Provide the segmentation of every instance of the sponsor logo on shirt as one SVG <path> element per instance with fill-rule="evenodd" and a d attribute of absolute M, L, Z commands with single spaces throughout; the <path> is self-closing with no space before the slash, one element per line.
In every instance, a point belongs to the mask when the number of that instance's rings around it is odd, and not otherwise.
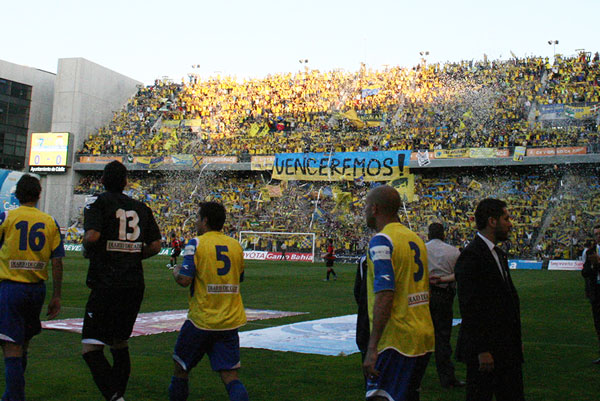
<path fill-rule="evenodd" d="M 390 248 L 387 246 L 375 246 L 371 248 L 370 249 L 371 260 L 374 262 L 380 260 L 391 260 L 391 255 Z"/>
<path fill-rule="evenodd" d="M 187 256 L 194 255 L 196 250 L 196 247 L 193 245 L 186 245 L 182 254 L 183 257 Z"/>
<path fill-rule="evenodd" d="M 107 246 L 106 250 L 109 251 L 118 252 L 137 253 L 141 253 L 143 244 L 142 242 L 133 242 L 117 241 L 111 240 L 107 242 Z"/>
<path fill-rule="evenodd" d="M 207 287 L 207 293 L 212 294 L 235 294 L 239 293 L 239 285 L 227 284 L 208 284 Z"/>
<path fill-rule="evenodd" d="M 13 270 L 42 270 L 46 267 L 46 262 L 40 261 L 18 260 L 9 260 L 9 268 Z"/>
<path fill-rule="evenodd" d="M 408 297 L 408 307 L 412 307 L 416 306 L 429 304 L 429 293 L 427 292 L 421 292 L 419 293 L 409 294 Z"/>

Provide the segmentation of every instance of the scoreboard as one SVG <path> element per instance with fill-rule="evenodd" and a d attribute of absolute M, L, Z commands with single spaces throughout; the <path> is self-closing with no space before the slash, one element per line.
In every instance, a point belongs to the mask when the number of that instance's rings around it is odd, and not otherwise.
<path fill-rule="evenodd" d="M 31 133 L 31 139 L 29 161 L 29 171 L 37 173 L 62 173 L 66 171 L 70 134 L 68 133 Z"/>

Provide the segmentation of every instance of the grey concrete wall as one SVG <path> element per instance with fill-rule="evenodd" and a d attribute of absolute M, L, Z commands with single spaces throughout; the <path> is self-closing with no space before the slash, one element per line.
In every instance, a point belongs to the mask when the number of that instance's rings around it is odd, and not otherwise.
<path fill-rule="evenodd" d="M 69 165 L 73 164 L 76 150 L 81 148 L 84 140 L 104 125 L 110 122 L 114 111 L 120 110 L 123 106 L 137 91 L 137 86 L 142 83 L 82 58 L 59 59 L 54 94 L 54 99 L 52 115 L 52 132 L 68 132 L 72 133 Z M 81 175 L 71 168 L 67 168 L 67 174 L 57 175 L 49 175 L 43 179 L 44 190 L 40 207 L 55 217 L 61 226 L 65 227 L 70 225 L 72 217 L 73 190 Z"/>
<path fill-rule="evenodd" d="M 0 78 L 28 85 L 32 87 L 31 103 L 28 130 L 28 138 L 25 165 L 28 166 L 28 158 L 30 145 L 29 140 L 32 132 L 50 132 L 52 123 L 52 111 L 53 105 L 56 74 L 45 71 L 0 60 Z"/>

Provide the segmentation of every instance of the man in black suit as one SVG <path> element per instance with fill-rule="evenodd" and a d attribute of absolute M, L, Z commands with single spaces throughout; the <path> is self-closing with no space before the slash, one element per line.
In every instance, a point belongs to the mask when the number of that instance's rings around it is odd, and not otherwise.
<path fill-rule="evenodd" d="M 585 290 L 586 296 L 589 300 L 591 305 L 594 324 L 598 339 L 600 345 L 600 257 L 598 256 L 600 249 L 600 225 L 596 225 L 593 229 L 595 243 L 590 243 L 583 252 L 582 259 L 585 262 L 581 273 L 585 280 Z M 594 364 L 600 364 L 600 358 L 598 358 L 593 361 Z"/>
<path fill-rule="evenodd" d="M 467 365 L 467 401 L 491 400 L 494 394 L 497 401 L 524 401 L 522 370 L 523 359 L 519 299 L 510 276 L 506 253 L 495 245 L 507 239 L 512 226 L 506 203 L 500 200 L 490 198 L 482 200 L 475 211 L 475 220 L 478 231 L 474 238 L 460 255 L 455 268 L 455 274 L 458 287 L 458 296 L 462 320 L 462 327 L 458 346 Z"/>

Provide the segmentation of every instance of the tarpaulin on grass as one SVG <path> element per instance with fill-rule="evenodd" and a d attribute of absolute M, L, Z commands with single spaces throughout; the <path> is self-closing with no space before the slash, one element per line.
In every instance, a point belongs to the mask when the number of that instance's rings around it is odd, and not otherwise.
<path fill-rule="evenodd" d="M 149 313 L 140 313 L 136 320 L 131 337 L 179 331 L 187 316 L 187 310 L 174 310 Z M 73 319 L 55 320 L 42 322 L 43 329 L 50 329 L 81 333 L 83 325 L 83 319 L 78 318 Z M 266 310 L 246 309 L 247 320 L 251 321 L 293 316 L 303 314 L 306 312 L 293 312 Z"/>

